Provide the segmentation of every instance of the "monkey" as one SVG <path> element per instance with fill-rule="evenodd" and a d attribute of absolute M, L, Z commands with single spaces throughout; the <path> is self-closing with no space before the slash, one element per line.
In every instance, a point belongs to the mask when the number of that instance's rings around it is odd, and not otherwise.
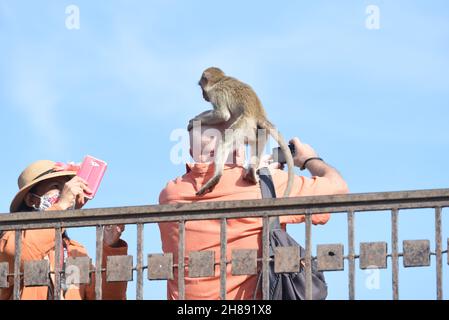
<path fill-rule="evenodd" d="M 253 89 L 247 84 L 242 82 L 235 78 L 227 76 L 220 68 L 211 67 L 204 70 L 198 84 L 201 88 L 204 99 L 212 104 L 213 109 L 202 113 L 190 120 L 187 130 L 191 130 L 196 120 L 205 125 L 221 125 L 226 124 L 227 128 L 224 141 L 218 141 L 215 152 L 215 168 L 213 177 L 196 193 L 199 197 L 213 189 L 219 181 L 223 173 L 225 161 L 234 147 L 234 143 L 250 144 L 251 156 L 249 166 L 244 178 L 254 183 L 258 183 L 257 169 L 269 135 L 274 138 L 285 155 L 288 168 L 288 182 L 283 197 L 288 197 L 291 191 L 294 177 L 294 167 L 292 154 L 281 134 L 277 131 L 272 123 L 268 120 L 264 107 Z"/>

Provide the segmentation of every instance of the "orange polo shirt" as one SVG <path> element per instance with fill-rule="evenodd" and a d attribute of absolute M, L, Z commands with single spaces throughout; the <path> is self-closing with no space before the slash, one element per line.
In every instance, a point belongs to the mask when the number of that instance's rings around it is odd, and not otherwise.
<path fill-rule="evenodd" d="M 222 178 L 213 191 L 201 197 L 194 195 L 213 175 L 213 165 L 196 163 L 187 165 L 187 173 L 168 183 L 161 193 L 159 199 L 160 204 L 258 199 L 262 198 L 260 187 L 243 180 L 244 168 L 236 165 L 226 165 Z M 186 221 L 185 232 L 185 262 L 188 266 L 188 257 L 191 251 L 215 251 L 215 261 L 220 262 L 220 220 Z M 227 219 L 227 261 L 231 261 L 232 249 L 258 249 L 258 257 L 261 257 L 262 218 Z M 219 265 L 216 265 L 215 277 L 199 278 L 189 278 L 187 269 L 185 275 L 185 299 L 220 299 L 220 274 Z M 319 177 L 308 178 L 300 176 L 295 176 L 291 197 L 333 194 L 344 192 L 335 188 L 327 178 Z M 232 276 L 231 271 L 231 264 L 227 265 L 227 299 L 252 299 L 256 288 L 257 276 L 253 275 Z M 165 253 L 173 253 L 174 263 L 178 262 L 178 223 L 159 223 L 163 249 Z M 278 195 L 283 194 L 287 184 L 288 176 L 286 172 L 278 169 L 271 171 L 275 187 Z M 173 280 L 168 280 L 167 293 L 168 299 L 178 299 L 178 286 L 177 275 L 175 271 Z M 304 222 L 304 215 L 280 217 L 281 224 Z M 312 224 L 325 224 L 330 218 L 330 214 L 316 214 L 312 216 Z"/>

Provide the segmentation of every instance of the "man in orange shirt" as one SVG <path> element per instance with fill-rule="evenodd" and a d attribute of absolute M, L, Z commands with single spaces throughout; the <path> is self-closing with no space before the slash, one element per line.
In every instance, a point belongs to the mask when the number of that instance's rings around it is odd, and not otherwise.
<path fill-rule="evenodd" d="M 72 208 L 80 209 L 85 203 L 84 192 L 90 193 L 90 189 L 84 180 L 76 176 L 77 167 L 70 165 L 66 165 L 47 160 L 41 160 L 30 165 L 23 171 L 18 180 L 19 191 L 11 203 L 10 212 L 65 210 Z M 22 231 L 21 271 L 25 261 L 48 260 L 50 264 L 50 270 L 54 272 L 55 260 L 55 229 L 40 229 Z M 122 255 L 127 255 L 127 243 L 119 238 L 124 229 L 124 225 L 105 227 L 104 236 L 102 264 L 105 268 L 107 256 Z M 95 276 L 92 275 L 91 284 L 71 285 L 65 289 L 61 290 L 61 299 L 72 300 L 95 300 Z M 15 231 L 7 231 L 0 235 L 0 262 L 9 262 L 9 274 L 14 273 L 15 243 Z M 22 282 L 20 290 L 20 299 L 25 300 L 44 300 L 53 298 L 55 275 L 51 275 L 50 287 L 25 287 Z M 126 299 L 127 282 L 107 282 L 104 274 L 102 278 L 103 299 L 120 300 Z M 63 232 L 62 238 L 63 250 L 62 257 L 82 257 L 87 256 L 87 251 L 82 245 L 68 237 L 67 232 Z M 12 299 L 13 293 L 13 277 L 9 277 L 9 287 L 0 289 L 0 300 Z"/>
<path fill-rule="evenodd" d="M 214 136 L 208 127 L 201 127 L 200 131 L 194 129 L 190 131 L 190 152 L 195 162 L 187 165 L 187 173 L 169 182 L 161 192 L 159 200 L 160 204 L 257 199 L 261 198 L 260 186 L 249 183 L 243 179 L 245 170 L 243 166 L 244 158 L 244 151 L 241 147 L 234 151 L 233 158 L 225 167 L 222 177 L 213 191 L 200 197 L 194 195 L 214 174 L 213 153 L 216 139 L 220 137 L 220 133 Z M 343 194 L 348 192 L 347 184 L 338 172 L 323 161 L 315 159 L 307 161 L 318 156 L 311 146 L 302 143 L 297 137 L 290 141 L 296 147 L 295 165 L 301 168 L 306 162 L 306 167 L 314 177 L 295 176 L 291 197 L 318 195 Z M 262 222 L 260 218 L 227 219 L 227 260 L 231 261 L 231 254 L 233 249 L 258 249 L 258 257 L 261 257 Z M 185 253 L 187 258 L 191 251 L 215 250 L 215 261 L 220 261 L 220 220 L 206 220 L 204 221 L 187 221 L 185 228 Z M 217 264 L 214 277 L 202 278 L 189 278 L 186 271 L 185 276 L 185 299 L 220 299 L 220 283 L 219 268 Z M 231 265 L 228 263 L 227 274 L 226 295 L 227 299 L 252 299 L 257 286 L 257 275 L 243 275 L 235 276 L 231 274 Z M 178 223 L 159 223 L 163 249 L 165 253 L 173 253 L 174 262 L 178 260 Z M 269 166 L 275 187 L 278 194 L 282 194 L 287 184 L 287 173 L 280 169 L 279 164 L 273 164 Z M 173 279 L 168 281 L 167 293 L 168 299 L 178 299 L 178 282 L 176 272 Z M 281 225 L 304 222 L 304 215 L 280 217 Z M 312 224 L 325 224 L 330 218 L 330 214 L 316 214 L 312 216 Z M 198 142 L 202 152 L 194 152 L 195 146 L 194 142 Z"/>

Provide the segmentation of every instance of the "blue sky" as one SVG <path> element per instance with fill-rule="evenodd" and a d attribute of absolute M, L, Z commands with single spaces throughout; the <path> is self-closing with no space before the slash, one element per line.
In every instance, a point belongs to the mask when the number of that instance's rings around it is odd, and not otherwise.
<path fill-rule="evenodd" d="M 352 192 L 369 192 L 443 188 L 448 187 L 449 175 L 446 160 L 449 156 L 449 4 L 444 0 L 422 1 L 236 1 L 216 2 L 163 0 L 157 1 L 50 1 L 0 0 L 0 101 L 1 159 L 0 212 L 7 212 L 11 200 L 17 191 L 16 180 L 21 171 L 34 160 L 81 161 L 86 153 L 107 160 L 109 167 L 98 196 L 87 208 L 154 204 L 167 181 L 183 173 L 184 166 L 170 162 L 170 150 L 176 142 L 170 140 L 171 131 L 185 126 L 189 118 L 210 107 L 202 98 L 197 83 L 203 69 L 213 65 L 252 85 L 260 97 L 270 118 L 287 138 L 297 136 L 314 147 L 323 158 L 338 169 L 346 179 Z M 434 267 L 409 269 L 400 269 L 400 297 L 412 299 L 431 299 L 435 297 Z M 400 241 L 408 239 L 429 239 L 434 244 L 432 209 L 400 213 Z M 389 241 L 389 212 L 372 214 L 361 213 L 356 216 L 356 241 Z M 314 228 L 314 244 L 339 243 L 347 244 L 346 217 L 338 214 L 327 225 Z M 370 290 L 364 284 L 368 275 L 357 268 L 357 299 L 389 299 L 391 295 L 391 270 L 380 271 L 380 289 Z M 347 271 L 326 273 L 330 288 L 329 298 L 347 299 Z M 145 253 L 161 252 L 157 226 L 147 226 L 145 230 Z M 145 282 L 145 299 L 165 299 L 165 282 Z M 365 27 L 367 5 L 377 5 L 380 10 L 380 30 L 370 30 Z M 66 29 L 66 6 L 76 4 L 80 10 L 80 30 Z M 94 254 L 94 229 L 71 230 L 72 237 L 86 244 L 90 253 Z M 130 246 L 130 254 L 135 255 L 135 227 L 129 226 L 124 236 Z M 303 226 L 293 226 L 288 228 L 299 241 L 303 236 Z M 443 237 L 448 239 L 447 210 L 443 210 Z M 444 286 L 448 288 L 448 265 L 444 264 Z M 134 298 L 135 285 L 129 284 L 129 297 Z"/>

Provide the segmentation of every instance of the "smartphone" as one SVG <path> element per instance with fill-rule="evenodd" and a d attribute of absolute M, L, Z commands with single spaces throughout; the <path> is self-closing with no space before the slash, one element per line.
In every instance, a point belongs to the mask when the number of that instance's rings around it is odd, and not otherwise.
<path fill-rule="evenodd" d="M 272 156 L 274 161 L 282 164 L 285 164 L 286 162 L 285 156 L 280 147 L 276 147 L 278 148 L 273 148 Z M 296 154 L 295 146 L 293 144 L 289 144 L 288 146 L 292 155 L 293 158 Z"/>
<path fill-rule="evenodd" d="M 78 169 L 77 175 L 87 181 L 88 187 L 92 190 L 92 194 L 85 194 L 85 197 L 89 199 L 93 199 L 97 192 L 107 167 L 107 163 L 103 160 L 97 159 L 91 156 L 87 155 L 84 159 L 79 170 Z"/>

